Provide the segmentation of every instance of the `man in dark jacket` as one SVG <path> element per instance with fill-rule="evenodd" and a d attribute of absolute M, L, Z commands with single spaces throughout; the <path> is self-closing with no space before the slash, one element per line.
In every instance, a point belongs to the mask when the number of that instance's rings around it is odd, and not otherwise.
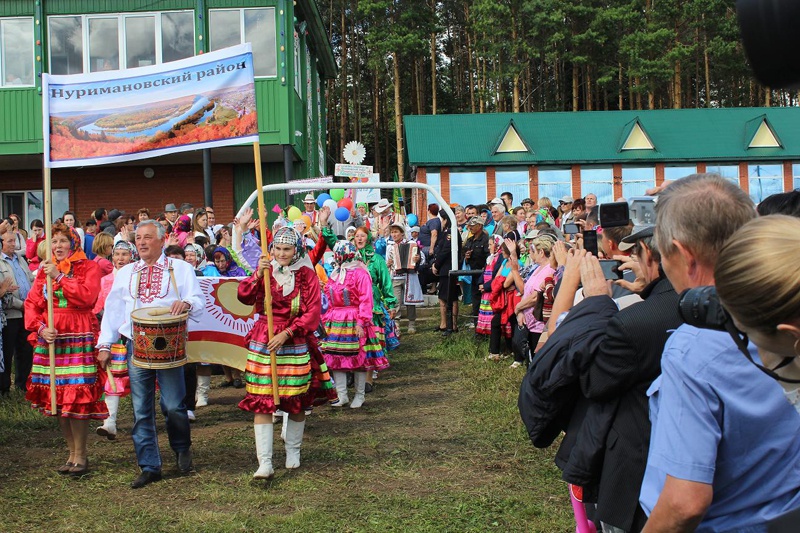
<path fill-rule="evenodd" d="M 627 265 L 636 268 L 637 278 L 634 283 L 622 282 L 626 287 L 640 294 L 644 301 L 610 315 L 602 313 L 593 327 L 605 325 L 605 333 L 590 346 L 579 341 L 571 350 L 591 352 L 580 369 L 579 382 L 582 396 L 568 423 L 566 442 L 572 446 L 558 450 L 559 461 L 565 480 L 578 484 L 585 483 L 590 477 L 597 486 L 597 520 L 603 523 L 604 531 L 622 532 L 641 531 L 647 519 L 638 501 L 649 449 L 650 423 L 646 391 L 661 371 L 660 365 L 661 355 L 670 333 L 682 323 L 678 310 L 679 297 L 660 267 L 660 256 L 655 246 L 652 226 L 641 226 L 622 240 L 622 245 L 633 249 L 639 264 L 629 261 Z M 587 304 L 607 308 L 613 304 L 608 286 L 596 259 L 587 257 L 582 264 L 582 278 Z M 586 332 L 574 330 L 566 321 L 556 332 L 576 338 Z"/>
<path fill-rule="evenodd" d="M 489 253 L 489 236 L 484 230 L 484 224 L 482 218 L 478 216 L 474 216 L 466 223 L 469 233 L 463 245 L 464 253 L 464 258 L 468 267 L 472 270 L 484 270 Z M 482 283 L 482 273 L 472 276 L 471 290 L 472 292 L 472 309 L 473 325 L 477 324 L 478 315 L 480 306 L 481 294 L 479 287 Z"/>

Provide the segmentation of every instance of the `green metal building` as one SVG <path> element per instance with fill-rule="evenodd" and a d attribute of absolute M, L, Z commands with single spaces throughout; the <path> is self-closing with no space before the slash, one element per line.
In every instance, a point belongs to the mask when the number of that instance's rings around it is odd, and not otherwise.
<path fill-rule="evenodd" d="M 76 74 L 165 63 L 244 42 L 252 42 L 261 150 L 265 183 L 326 175 L 325 80 L 335 78 L 338 69 L 315 0 L 2 0 L 0 8 L 0 215 L 22 214 L 27 226 L 33 218 L 41 218 L 42 116 L 41 73 Z M 69 207 L 84 221 L 95 207 L 116 207 L 131 212 L 147 206 L 153 215 L 163 210 L 165 204 L 188 202 L 198 207 L 213 201 L 219 222 L 229 222 L 234 211 L 255 188 L 252 146 L 241 146 L 176 154 L 123 165 L 53 170 L 54 212 L 57 217 Z M 268 196 L 269 203 L 286 203 L 283 192 Z"/>
<path fill-rule="evenodd" d="M 404 117 L 407 158 L 416 180 L 440 188 L 446 201 L 463 205 L 482 203 L 507 191 L 512 193 L 517 205 L 524 198 L 548 197 L 555 203 L 564 196 L 577 198 L 593 192 L 601 202 L 643 194 L 647 188 L 697 172 L 716 172 L 742 187 L 757 203 L 770 194 L 800 188 L 800 108 L 737 108 L 668 110 L 414 116 Z M 425 213 L 425 204 L 434 200 L 417 194 L 414 212 Z"/>

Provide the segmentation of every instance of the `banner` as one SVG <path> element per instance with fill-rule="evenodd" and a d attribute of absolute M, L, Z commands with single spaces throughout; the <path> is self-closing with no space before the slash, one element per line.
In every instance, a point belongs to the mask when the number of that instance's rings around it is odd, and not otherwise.
<path fill-rule="evenodd" d="M 298 188 L 289 189 L 288 193 L 291 195 L 295 195 L 299 193 L 311 191 L 318 192 L 320 191 L 316 189 L 304 188 L 303 187 L 304 184 L 325 184 L 333 182 L 333 176 L 326 176 L 324 177 L 311 178 L 305 179 L 295 180 L 291 181 L 292 184 L 298 186 Z"/>
<path fill-rule="evenodd" d="M 238 288 L 241 278 L 198 277 L 205 303 L 205 308 L 199 322 L 189 320 L 189 341 L 187 345 L 187 354 L 190 362 L 216 363 L 244 370 L 246 365 L 247 353 L 245 338 L 259 316 L 254 313 L 254 307 L 242 304 L 238 299 Z"/>
<path fill-rule="evenodd" d="M 354 189 L 355 193 L 356 203 L 366 203 L 371 204 L 379 202 L 381 198 L 380 190 L 377 186 L 380 182 L 380 174 L 374 172 L 370 177 L 366 178 L 362 177 L 363 178 L 354 177 L 350 179 L 351 182 L 356 183 L 376 183 L 376 188 L 371 189 Z"/>
<path fill-rule="evenodd" d="M 251 44 L 247 43 L 186 59 L 157 65 L 117 71 L 105 71 L 79 75 L 43 75 L 44 156 L 45 166 L 54 168 L 105 164 L 154 157 L 170 153 L 254 142 L 258 140 L 258 129 Z"/>

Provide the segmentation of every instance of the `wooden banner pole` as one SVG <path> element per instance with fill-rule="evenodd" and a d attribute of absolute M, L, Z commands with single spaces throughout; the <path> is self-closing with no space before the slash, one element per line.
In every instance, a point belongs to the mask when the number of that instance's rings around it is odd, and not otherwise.
<path fill-rule="evenodd" d="M 260 148 L 259 141 L 253 142 L 255 165 L 256 185 L 258 204 L 260 238 L 262 254 L 269 257 L 267 238 L 266 211 L 262 188 L 263 184 Z M 268 328 L 268 341 L 271 341 L 274 335 L 274 325 L 272 309 L 271 285 L 270 274 L 264 275 L 265 291 L 264 312 L 267 316 Z M 277 352 L 273 350 L 270 354 L 270 363 L 273 400 L 276 406 L 280 404 L 278 387 L 277 356 Z"/>
<path fill-rule="evenodd" d="M 52 227 L 51 184 L 51 169 L 45 165 L 43 179 L 43 204 L 45 231 L 46 256 L 49 261 L 53 261 L 52 248 L 52 236 L 51 231 Z M 56 387 L 55 354 L 55 348 L 54 343 L 48 343 L 49 347 L 49 368 L 50 380 L 51 412 L 56 417 L 58 413 Z M 54 323 L 53 298 L 54 300 L 53 287 L 53 281 L 50 276 L 46 276 L 47 298 L 47 327 L 52 328 Z"/>

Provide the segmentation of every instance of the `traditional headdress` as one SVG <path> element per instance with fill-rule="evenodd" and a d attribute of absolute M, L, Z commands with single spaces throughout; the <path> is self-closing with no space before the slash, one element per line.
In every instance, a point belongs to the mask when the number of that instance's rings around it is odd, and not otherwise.
<path fill-rule="evenodd" d="M 335 245 L 333 249 L 333 257 L 335 264 L 334 270 L 329 277 L 339 283 L 344 283 L 347 271 L 359 268 L 366 268 L 354 244 L 345 240 L 340 240 Z"/>
<path fill-rule="evenodd" d="M 117 249 L 124 249 L 131 253 L 132 261 L 138 261 L 139 257 L 138 256 L 138 251 L 133 243 L 125 240 L 119 240 L 114 244 L 113 248 L 112 253 Z"/>
<path fill-rule="evenodd" d="M 307 256 L 301 235 L 292 227 L 284 226 L 276 231 L 274 235 L 272 244 L 280 244 L 293 246 L 295 248 L 293 258 L 288 266 L 281 266 L 274 258 L 272 261 L 272 274 L 274 278 L 283 289 L 283 295 L 289 295 L 294 289 L 295 279 L 295 272 L 306 265 L 313 270 L 313 266 Z"/>
<path fill-rule="evenodd" d="M 59 233 L 64 234 L 70 242 L 70 253 L 66 258 L 58 262 L 56 266 L 59 271 L 64 274 L 69 274 L 71 270 L 73 262 L 88 259 L 82 248 L 80 236 L 74 228 L 61 224 L 55 224 L 52 229 L 52 235 Z"/>

